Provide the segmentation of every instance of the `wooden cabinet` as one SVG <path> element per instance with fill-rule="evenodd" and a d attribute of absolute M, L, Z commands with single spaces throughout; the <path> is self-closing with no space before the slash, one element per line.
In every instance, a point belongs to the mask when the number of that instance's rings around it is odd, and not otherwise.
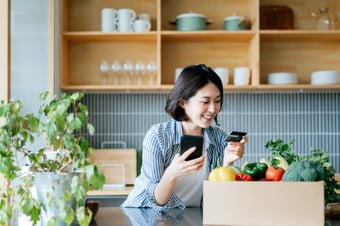
<path fill-rule="evenodd" d="M 202 0 L 114 0 L 61 0 L 61 90 L 79 90 L 96 91 L 100 90 L 117 91 L 141 91 L 168 90 L 173 87 L 176 68 L 192 64 L 204 63 L 212 67 L 225 67 L 229 69 L 229 84 L 225 86 L 225 90 L 277 90 L 340 89 L 340 84 L 328 85 L 310 85 L 310 75 L 312 71 L 329 69 L 334 70 L 340 70 L 340 26 L 337 24 L 337 30 L 319 31 L 314 29 L 315 19 L 310 14 L 311 10 L 317 11 L 319 7 L 327 6 L 340 11 L 340 3 L 336 0 L 303 0 L 299 1 L 289 0 L 214 0 L 210 1 Z M 150 32 L 141 33 L 131 32 L 101 32 L 101 12 L 102 8 L 129 8 L 139 13 L 150 13 L 152 28 Z M 120 74 L 118 84 L 110 78 L 103 85 L 101 78 L 102 74 L 99 69 L 99 65 L 102 60 L 107 60 L 110 64 L 114 60 L 135 62 L 140 59 L 144 62 L 154 61 L 157 66 L 153 85 L 149 83 L 151 74 L 145 73 L 141 81 L 137 82 L 137 78 L 132 76 L 130 84 L 125 83 L 125 78 Z M 294 30 L 261 30 L 259 23 L 260 5 L 286 5 L 292 8 L 294 13 Z M 177 15 L 191 11 L 203 14 L 211 22 L 204 31 L 176 31 L 175 25 L 171 23 Z M 251 29 L 242 31 L 227 31 L 223 30 L 224 18 L 234 14 L 246 16 L 251 21 Z M 298 84 L 290 85 L 271 85 L 267 84 L 268 73 L 278 71 L 294 72 L 298 74 Z M 251 77 L 250 84 L 246 86 L 232 86 L 233 68 L 247 65 L 251 71 Z"/>

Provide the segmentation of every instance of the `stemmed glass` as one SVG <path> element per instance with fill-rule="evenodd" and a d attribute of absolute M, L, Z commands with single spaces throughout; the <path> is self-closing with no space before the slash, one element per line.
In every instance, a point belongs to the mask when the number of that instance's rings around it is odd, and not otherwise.
<path fill-rule="evenodd" d="M 134 66 L 133 65 L 131 61 L 127 60 L 128 61 L 125 61 L 123 65 L 123 69 L 126 79 L 126 85 L 131 85 L 131 78 L 133 75 Z"/>
<path fill-rule="evenodd" d="M 108 75 L 110 71 L 110 66 L 106 60 L 102 60 L 100 63 L 101 79 L 102 85 L 106 85 L 107 84 L 108 76 Z"/>
<path fill-rule="evenodd" d="M 135 70 L 138 77 L 137 83 L 138 85 L 142 85 L 142 77 L 143 77 L 145 73 L 146 67 L 143 61 L 139 60 L 138 60 L 135 65 Z"/>
<path fill-rule="evenodd" d="M 150 85 L 154 85 L 154 77 L 156 77 L 156 73 L 157 69 L 156 63 L 153 61 L 151 60 L 147 63 L 146 68 L 146 69 L 149 75 L 149 83 Z"/>
<path fill-rule="evenodd" d="M 119 61 L 120 60 L 114 60 L 111 66 L 111 68 L 113 76 L 113 81 L 114 85 L 118 85 L 119 81 L 118 83 L 118 79 L 122 70 L 122 66 Z"/>

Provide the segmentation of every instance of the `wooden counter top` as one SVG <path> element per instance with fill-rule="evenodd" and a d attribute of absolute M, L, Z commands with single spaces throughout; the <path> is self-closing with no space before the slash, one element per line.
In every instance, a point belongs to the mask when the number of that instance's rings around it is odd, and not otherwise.
<path fill-rule="evenodd" d="M 119 189 L 110 189 L 96 190 L 90 191 L 87 193 L 89 197 L 106 196 L 127 196 L 133 188 L 133 186 L 126 186 L 125 188 Z"/>

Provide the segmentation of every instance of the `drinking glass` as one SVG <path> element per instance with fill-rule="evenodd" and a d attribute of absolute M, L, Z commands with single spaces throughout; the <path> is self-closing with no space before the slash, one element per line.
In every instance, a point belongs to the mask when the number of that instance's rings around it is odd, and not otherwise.
<path fill-rule="evenodd" d="M 138 85 L 142 85 L 143 76 L 145 75 L 146 66 L 145 65 L 143 61 L 139 60 L 138 59 L 135 65 L 135 68 L 136 74 L 138 77 L 137 83 Z"/>
<path fill-rule="evenodd" d="M 114 85 L 118 85 L 119 84 L 119 80 L 120 74 L 122 71 L 122 66 L 119 60 L 114 60 L 112 63 L 111 67 L 113 78 L 113 83 Z"/>
<path fill-rule="evenodd" d="M 126 85 L 131 85 L 131 79 L 133 75 L 134 71 L 134 67 L 132 62 L 128 60 L 126 60 L 123 65 L 123 70 L 125 77 L 126 81 Z"/>
<path fill-rule="evenodd" d="M 110 71 L 110 66 L 106 60 L 101 60 L 99 68 L 100 66 L 101 75 L 101 79 L 102 85 L 106 85 L 108 80 L 108 76 Z"/>
<path fill-rule="evenodd" d="M 147 63 L 146 67 L 147 73 L 148 71 L 149 79 L 149 85 L 154 85 L 155 82 L 154 79 L 156 76 L 157 67 L 155 62 L 151 60 Z"/>

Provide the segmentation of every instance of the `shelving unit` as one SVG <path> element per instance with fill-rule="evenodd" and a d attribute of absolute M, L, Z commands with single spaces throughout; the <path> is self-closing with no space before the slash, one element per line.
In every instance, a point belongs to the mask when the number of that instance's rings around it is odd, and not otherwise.
<path fill-rule="evenodd" d="M 211 1 L 201 0 L 114 0 L 100 0 L 96 1 L 88 0 L 77 1 L 73 0 L 61 0 L 61 90 L 112 91 L 168 91 L 173 87 L 175 68 L 191 64 L 204 63 L 213 68 L 218 67 L 225 67 L 229 69 L 229 84 L 224 86 L 226 91 L 249 90 L 319 90 L 340 89 L 340 84 L 328 85 L 310 85 L 310 72 L 317 70 L 340 70 L 340 25 L 338 24 L 337 30 L 325 31 L 314 30 L 314 19 L 310 14 L 311 10 L 316 10 L 326 4 L 331 8 L 340 10 L 340 2 L 336 0 L 303 0 L 299 1 L 289 0 L 215 0 Z M 133 61 L 140 60 L 146 61 L 153 60 L 157 65 L 157 76 L 153 85 L 149 85 L 147 76 L 143 77 L 142 85 L 134 83 L 130 85 L 121 84 L 117 85 L 110 83 L 102 86 L 100 77 L 99 64 L 101 60 L 113 61 L 115 59 L 122 61 L 129 60 Z M 147 13 L 151 15 L 152 31 L 144 33 L 126 32 L 111 32 L 105 33 L 100 31 L 101 8 L 129 8 L 139 13 Z M 286 5 L 293 8 L 295 30 L 260 30 L 259 25 L 260 5 Z M 175 26 L 171 22 L 180 14 L 191 11 L 203 14 L 211 22 L 204 31 L 176 31 Z M 246 16 L 251 21 L 251 29 L 243 31 L 223 31 L 224 18 L 234 14 Z M 267 85 L 267 76 L 269 72 L 284 71 L 297 73 L 299 83 L 294 85 Z M 251 70 L 251 80 L 249 86 L 232 86 L 233 67 L 248 66 Z"/>

